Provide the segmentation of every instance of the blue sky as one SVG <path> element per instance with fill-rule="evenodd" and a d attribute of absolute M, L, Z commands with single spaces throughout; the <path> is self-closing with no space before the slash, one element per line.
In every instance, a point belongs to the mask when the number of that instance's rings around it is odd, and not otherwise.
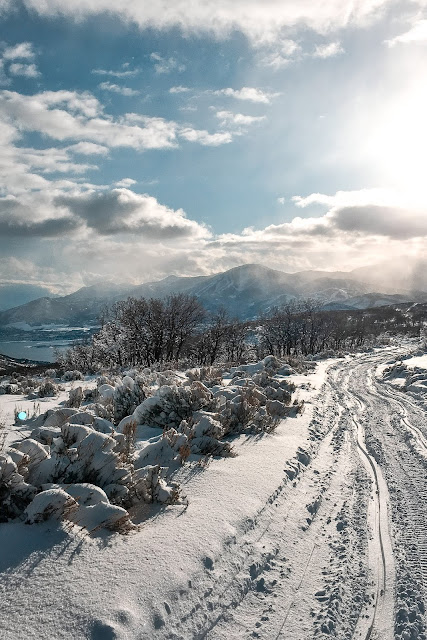
<path fill-rule="evenodd" d="M 423 162 L 426 137 L 427 90 L 423 87 L 427 48 L 427 1 L 367 0 L 272 0 L 164 1 L 75 0 L 66 4 L 59 0 L 0 0 L 0 131 L 3 149 L 0 165 L 0 285 L 24 284 L 64 293 L 101 279 L 140 282 L 167 276 L 211 273 L 251 261 L 288 271 L 312 268 L 345 270 L 395 255 L 417 255 L 424 252 L 427 232 Z"/>

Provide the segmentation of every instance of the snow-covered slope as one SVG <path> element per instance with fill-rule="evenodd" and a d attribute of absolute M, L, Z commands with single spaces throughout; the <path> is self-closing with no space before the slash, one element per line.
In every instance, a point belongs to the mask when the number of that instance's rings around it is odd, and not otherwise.
<path fill-rule="evenodd" d="M 183 277 L 171 276 L 159 281 L 145 283 L 137 286 L 101 284 L 83 288 L 73 294 L 56 298 L 41 298 L 15 308 L 0 312 L 0 327 L 19 322 L 25 322 L 32 325 L 50 323 L 78 325 L 96 322 L 104 306 L 128 297 L 162 298 L 175 293 L 187 293 L 196 296 L 208 311 L 215 311 L 224 306 L 231 315 L 244 319 L 252 319 L 274 306 L 279 305 L 290 300 L 311 297 L 319 300 L 326 308 L 345 309 L 359 309 L 408 301 L 427 301 L 427 293 L 419 291 L 404 291 L 387 283 L 386 289 L 376 288 L 369 279 L 370 271 L 337 272 L 309 271 L 290 274 L 268 268 L 258 264 L 247 264 L 210 276 Z"/>

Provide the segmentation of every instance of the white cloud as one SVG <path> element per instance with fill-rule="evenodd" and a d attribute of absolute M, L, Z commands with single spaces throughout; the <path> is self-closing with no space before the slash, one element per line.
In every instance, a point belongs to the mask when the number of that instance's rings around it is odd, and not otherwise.
<path fill-rule="evenodd" d="M 131 22 L 142 28 L 168 29 L 179 28 L 185 33 L 208 33 L 218 38 L 222 38 L 237 30 L 241 32 L 255 45 L 280 40 L 283 31 L 292 28 L 311 29 L 318 33 L 324 34 L 350 26 L 362 26 L 370 24 L 383 15 L 384 9 L 394 6 L 392 0 L 302 0 L 295 1 L 271 0 L 261 3 L 260 0 L 219 0 L 219 2 L 208 2 L 204 0 L 194 0 L 190 3 L 186 0 L 158 0 L 154 2 L 147 0 L 120 3 L 115 0 L 76 0 L 72 3 L 61 0 L 22 0 L 28 9 L 47 16 L 65 15 L 78 19 L 85 17 L 107 13 L 117 16 L 125 22 Z M 12 3 L 8 3 L 5 8 L 12 7 Z"/>
<path fill-rule="evenodd" d="M 275 70 L 276 70 L 286 67 L 300 57 L 301 53 L 301 47 L 299 43 L 294 40 L 286 38 L 277 42 L 270 43 L 261 49 L 262 53 L 260 60 L 260 62 L 263 66 L 267 66 Z"/>
<path fill-rule="evenodd" d="M 179 132 L 180 137 L 190 142 L 196 142 L 204 146 L 218 146 L 232 142 L 232 134 L 229 132 L 222 132 L 211 134 L 204 130 L 197 130 L 189 127 L 187 128 L 183 127 Z"/>
<path fill-rule="evenodd" d="M 173 94 L 184 93 L 191 91 L 191 89 L 187 87 L 181 86 L 174 86 L 169 89 L 169 93 Z"/>
<path fill-rule="evenodd" d="M 65 91 L 45 92 L 29 96 L 9 91 L 0 91 L 0 115 L 21 130 L 35 131 L 59 141 L 76 140 L 93 142 L 110 147 L 131 147 L 139 150 L 169 148 L 176 146 L 176 123 L 159 118 L 142 116 L 135 114 L 126 114 L 115 119 L 103 113 L 103 108 L 91 94 Z M 60 106 L 65 108 L 53 108 Z"/>
<path fill-rule="evenodd" d="M 17 63 L 12 63 L 9 68 L 9 72 L 13 75 L 18 76 L 22 76 L 30 78 L 35 78 L 41 75 L 37 67 L 34 63 L 29 64 Z"/>
<path fill-rule="evenodd" d="M 170 73 L 173 71 L 181 72 L 186 69 L 185 65 L 178 62 L 174 57 L 164 58 L 159 53 L 154 52 L 150 54 L 150 58 L 153 62 L 156 73 L 161 74 L 165 74 Z"/>
<path fill-rule="evenodd" d="M 91 73 L 97 75 L 110 76 L 120 78 L 132 77 L 140 73 L 140 69 L 128 69 L 128 63 L 126 63 L 122 66 L 122 70 L 110 70 L 98 68 L 97 69 L 93 69 Z"/>
<path fill-rule="evenodd" d="M 282 205 L 285 204 L 286 200 L 285 197 L 278 197 L 277 200 L 278 203 Z"/>
<path fill-rule="evenodd" d="M 238 90 L 231 88 L 225 88 L 220 90 L 214 91 L 214 95 L 223 95 L 234 98 L 239 100 L 268 104 L 271 102 L 271 99 L 281 94 L 279 93 L 269 93 L 257 88 L 249 87 L 243 87 Z"/>
<path fill-rule="evenodd" d="M 118 187 L 123 187 L 127 188 L 137 183 L 137 181 L 133 179 L 129 178 L 124 178 L 119 181 L 115 182 L 115 186 Z"/>
<path fill-rule="evenodd" d="M 397 44 L 403 44 L 420 43 L 427 42 L 427 20 L 423 19 L 417 21 L 410 30 L 391 39 L 386 41 L 389 47 L 393 47 Z"/>
<path fill-rule="evenodd" d="M 230 112 L 231 111 L 216 111 L 216 117 L 221 120 L 221 125 L 228 125 L 245 126 L 264 121 L 267 118 L 264 116 L 253 116 Z"/>
<path fill-rule="evenodd" d="M 33 59 L 35 56 L 32 43 L 28 42 L 24 42 L 12 46 L 6 47 L 2 55 L 5 60 L 26 59 Z"/>
<path fill-rule="evenodd" d="M 108 147 L 89 142 L 83 141 L 70 146 L 66 149 L 75 153 L 85 155 L 108 155 L 109 152 Z"/>
<path fill-rule="evenodd" d="M 126 96 L 134 96 L 139 95 L 139 91 L 126 87 L 120 86 L 116 84 L 108 82 L 104 82 L 99 85 L 100 89 L 120 94 Z"/>
<path fill-rule="evenodd" d="M 333 42 L 326 44 L 316 46 L 316 47 L 312 55 L 315 58 L 320 58 L 324 59 L 336 56 L 344 52 L 344 50 L 340 42 L 336 41 L 338 42 Z"/>

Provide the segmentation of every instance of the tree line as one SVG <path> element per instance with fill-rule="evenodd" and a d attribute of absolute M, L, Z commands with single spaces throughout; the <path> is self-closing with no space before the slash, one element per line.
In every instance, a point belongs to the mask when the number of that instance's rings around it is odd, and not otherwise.
<path fill-rule="evenodd" d="M 237 364 L 271 354 L 279 357 L 312 355 L 327 351 L 357 350 L 384 333 L 419 335 L 425 323 L 427 309 L 422 305 L 404 308 L 382 307 L 360 311 L 324 311 L 316 300 L 292 301 L 270 310 L 256 321 L 243 321 L 230 317 L 224 309 L 209 315 L 194 296 L 181 293 L 161 299 L 130 298 L 116 303 L 104 311 L 100 320 L 101 327 L 88 343 L 76 344 L 66 352 L 57 355 L 60 366 L 87 371 L 96 371 L 102 368 L 142 366 L 149 367 L 158 363 L 184 363 L 188 366 L 206 366 L 221 362 Z"/>

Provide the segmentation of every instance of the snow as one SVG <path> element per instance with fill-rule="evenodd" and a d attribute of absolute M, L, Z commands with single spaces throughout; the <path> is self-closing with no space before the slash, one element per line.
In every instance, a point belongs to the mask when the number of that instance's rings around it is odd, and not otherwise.
<path fill-rule="evenodd" d="M 198 401 L 210 394 L 233 401 L 244 391 L 238 380 L 248 377 L 264 410 L 269 402 L 291 408 L 272 396 L 296 384 L 295 398 L 304 403 L 304 412 L 291 411 L 271 434 L 247 430 L 225 439 L 224 424 L 219 418 L 224 402 L 216 413 L 201 406 L 173 427 L 169 413 L 159 423 L 142 421 L 178 396 L 186 399 L 192 383 L 182 377 L 182 387 L 169 382 L 153 389 L 155 400 L 144 401 L 117 426 L 85 406 L 65 415 L 54 411 L 46 417 L 52 426 L 37 424 L 39 442 L 32 437 L 16 444 L 14 459 L 3 459 L 4 476 L 22 484 L 17 468 L 30 463 L 36 469 L 67 454 L 73 467 L 79 461 L 96 472 L 97 482 L 45 480 L 27 508 L 25 518 L 38 524 L 28 525 L 18 519 L 0 524 L 0 611 L 5 638 L 105 639 L 178 640 L 207 637 L 211 640 L 283 639 L 304 640 L 316 636 L 353 637 L 351 623 L 359 617 L 367 630 L 374 624 L 374 635 L 389 640 L 393 637 L 393 599 L 399 585 L 400 555 L 395 566 L 392 556 L 399 551 L 400 538 L 391 536 L 385 543 L 387 578 L 380 576 L 378 520 L 386 537 L 388 508 L 394 513 L 397 491 L 387 493 L 389 478 L 373 455 L 377 441 L 398 426 L 381 395 L 384 385 L 376 382 L 373 373 L 391 354 L 375 352 L 351 358 L 320 360 L 312 370 L 299 374 L 282 367 L 269 384 L 261 385 L 265 365 L 231 371 L 230 384 L 209 388 L 196 384 Z M 128 487 L 113 475 L 123 470 L 115 457 L 137 417 L 134 480 L 138 499 L 126 510 L 114 502 L 114 491 Z M 230 444 L 232 455 L 217 457 L 196 455 L 206 446 L 212 450 L 213 443 Z M 360 433 L 360 440 L 377 472 L 379 494 L 376 498 L 372 465 L 359 457 L 355 436 Z M 192 451 L 183 464 L 181 447 L 188 445 Z M 18 425 L 15 432 L 29 435 L 29 424 Z M 377 616 L 370 600 L 374 590 L 379 606 Z M 9 407 L 10 396 L 0 396 L 0 406 Z M 380 593 L 380 579 L 386 581 L 385 595 Z M 363 518 L 369 517 L 370 534 Z M 378 430 L 372 435 L 378 413 Z M 409 590 L 398 591 L 408 598 Z"/>
<path fill-rule="evenodd" d="M 257 439 L 242 435 L 232 440 L 236 457 L 210 458 L 205 470 L 194 453 L 186 465 L 177 468 L 174 480 L 179 483 L 190 504 L 173 505 L 156 512 L 156 518 L 146 518 L 149 505 L 136 507 L 131 513 L 134 523 L 143 518 L 144 526 L 125 537 L 109 532 L 108 545 L 97 542 L 105 539 L 99 528 L 127 517 L 127 512 L 109 503 L 107 487 L 93 486 L 87 483 L 49 483 L 56 454 L 48 450 L 66 441 L 77 456 L 99 470 L 105 484 L 114 475 L 110 469 L 105 473 L 105 461 L 116 442 L 109 436 L 93 431 L 94 417 L 84 410 L 62 410 L 50 412 L 47 419 L 51 426 L 39 425 L 38 432 L 46 444 L 23 440 L 17 447 L 23 447 L 34 457 L 43 453 L 48 464 L 37 480 L 45 491 L 37 494 L 26 510 L 27 521 L 42 521 L 48 512 L 60 521 L 57 525 L 41 522 L 23 530 L 19 522 L 6 523 L 0 527 L 0 545 L 15 532 L 23 550 L 19 561 L 13 565 L 13 574 L 23 582 L 11 610 L 25 602 L 26 614 L 16 637 L 36 638 L 40 634 L 57 638 L 107 637 L 114 632 L 110 637 L 151 638 L 151 631 L 167 613 L 160 599 L 166 585 L 186 585 L 193 574 L 203 568 L 203 559 L 215 557 L 229 537 L 239 530 L 250 515 L 260 510 L 269 495 L 282 480 L 284 462 L 295 456 L 299 446 L 307 439 L 309 415 L 287 418 L 272 435 Z M 161 429 L 142 424 L 138 427 L 137 456 L 140 477 L 138 489 L 147 493 L 154 490 L 158 502 L 170 502 L 173 487 L 166 483 L 157 460 L 179 459 L 178 450 L 185 437 L 172 429 L 166 438 Z M 221 426 L 214 416 L 201 409 L 192 429 L 194 449 L 202 451 L 207 439 L 220 437 Z M 69 532 L 70 541 L 60 554 L 67 520 L 98 532 L 96 537 Z M 26 563 L 35 556 L 41 556 L 30 577 L 23 573 Z M 40 608 L 47 598 L 50 604 L 49 620 L 40 615 Z M 196 386 L 200 399 L 211 392 L 199 382 Z M 171 392 L 163 385 L 155 398 L 169 398 Z M 313 387 L 321 385 L 322 376 L 310 375 Z M 58 404 L 58 399 L 50 399 L 43 405 L 52 410 Z M 10 407 L 9 396 L 0 398 L 3 407 Z M 26 407 L 24 398 L 14 397 L 12 401 Z M 54 616 L 53 611 L 62 612 L 65 600 L 68 612 Z M 10 542 L 4 547 L 6 555 L 13 547 Z M 12 606 L 7 595 L 2 607 Z M 8 619 L 4 628 L 12 628 L 14 622 Z M 68 512 L 68 518 L 62 522 L 64 512 Z M 262 482 L 254 468 L 262 473 Z M 62 401 L 69 394 L 61 392 Z M 0 585 L 7 576 L 1 574 Z M 125 418 L 119 430 L 127 423 Z"/>
<path fill-rule="evenodd" d="M 427 371 L 427 354 L 423 354 L 423 355 L 416 356 L 408 358 L 403 361 L 407 368 L 410 369 L 418 368 L 423 369 Z"/>

